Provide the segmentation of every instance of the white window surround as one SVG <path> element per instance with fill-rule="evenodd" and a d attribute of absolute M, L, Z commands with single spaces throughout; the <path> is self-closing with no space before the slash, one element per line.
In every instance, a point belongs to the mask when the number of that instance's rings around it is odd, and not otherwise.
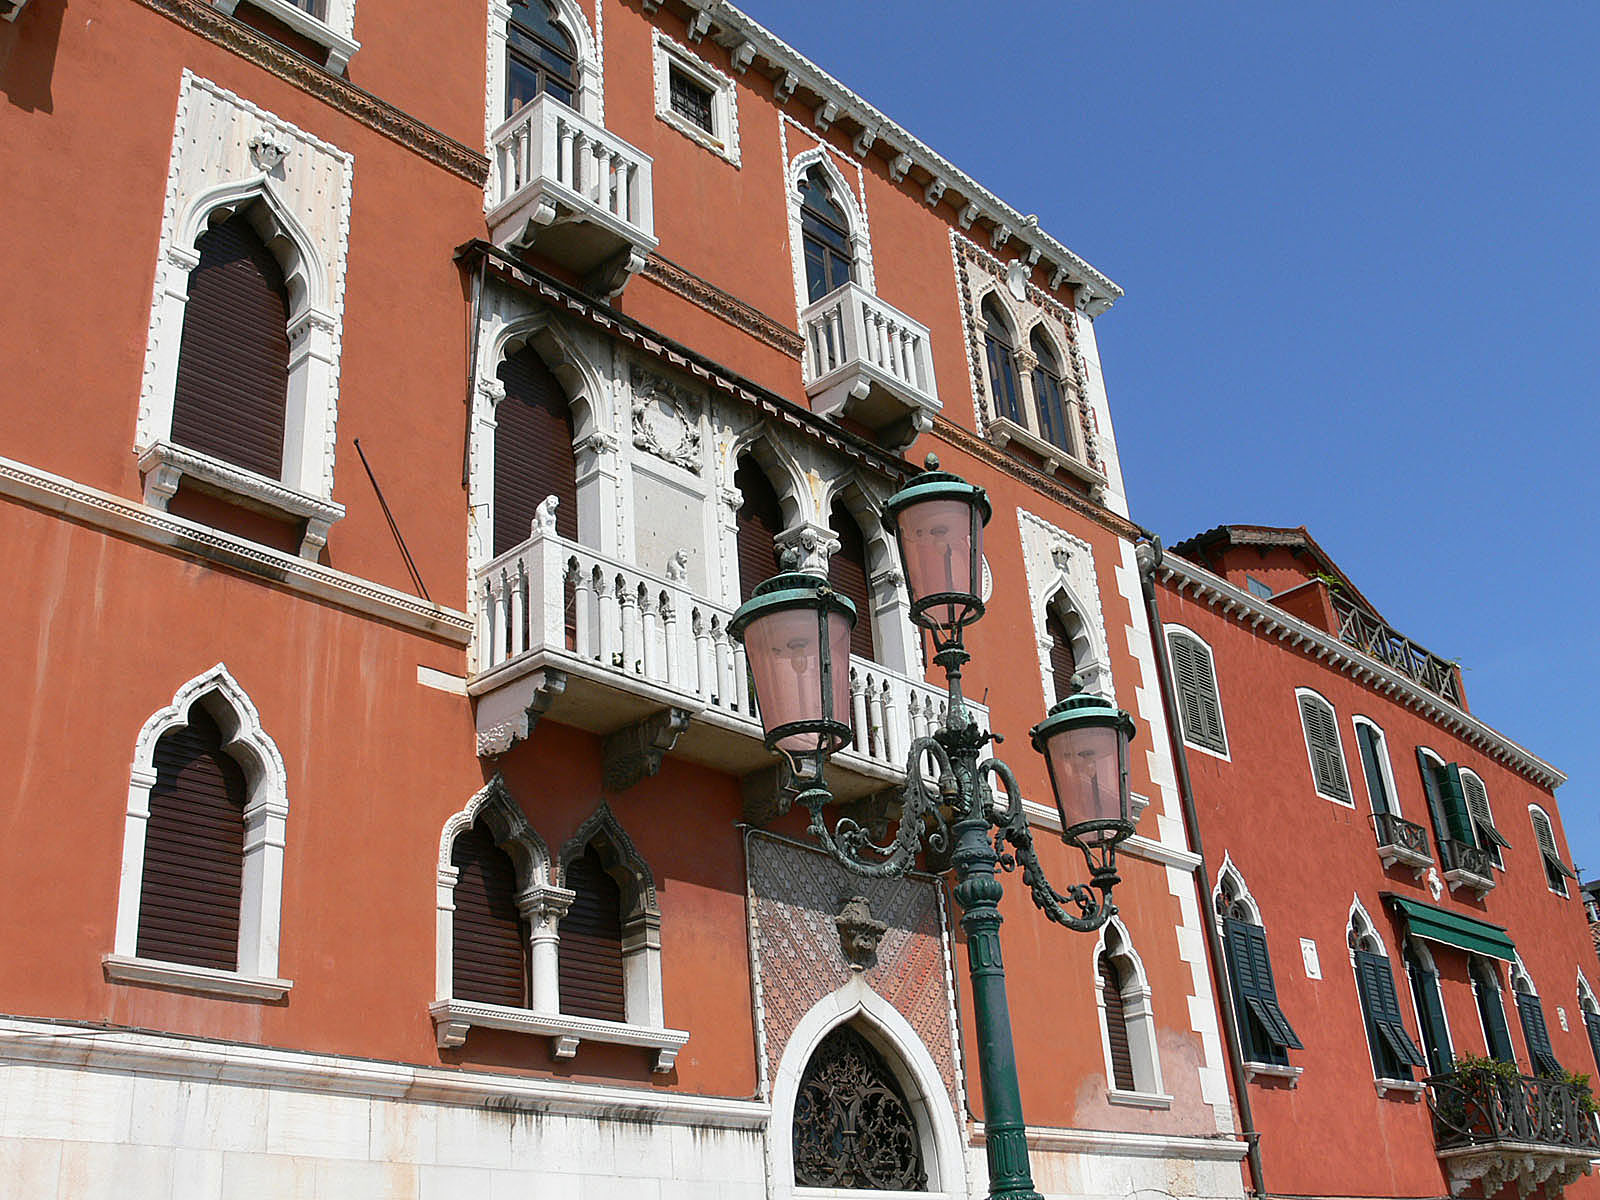
<path fill-rule="evenodd" d="M 1393 774 L 1387 739 L 1384 729 L 1370 718 L 1359 714 L 1352 717 L 1352 727 L 1365 726 L 1373 732 L 1379 752 L 1379 768 L 1386 791 L 1389 810 L 1397 817 L 1405 819 Z M 1375 811 L 1370 794 L 1369 796 L 1369 808 Z M 1365 772 L 1363 763 L 1363 780 L 1365 785 Z M 1360 748 L 1357 740 L 1358 758 Z"/>
<path fill-rule="evenodd" d="M 1297 1087 L 1298 1081 L 1305 1070 L 1304 1066 L 1271 1064 L 1246 1061 L 1242 1065 L 1248 1082 L 1253 1082 L 1259 1079 L 1279 1079 L 1287 1081 L 1287 1086 L 1292 1089 Z"/>
<path fill-rule="evenodd" d="M 243 0 L 327 50 L 326 68 L 337 75 L 343 73 L 350 59 L 361 46 L 353 37 L 355 0 L 325 0 L 326 17 L 322 20 L 288 0 Z M 215 7 L 229 16 L 234 15 L 241 0 L 213 0 Z"/>
<path fill-rule="evenodd" d="M 1226 852 L 1217 874 L 1217 881 L 1212 890 L 1212 903 L 1213 915 L 1220 932 L 1223 928 L 1226 909 L 1234 903 L 1240 903 L 1250 916 L 1250 923 L 1264 927 L 1259 905 L 1249 890 L 1240 871 L 1231 859 L 1231 852 Z M 1225 881 L 1232 887 L 1225 887 Z"/>
<path fill-rule="evenodd" d="M 1052 610 L 1061 614 L 1073 641 L 1076 672 L 1082 679 L 1084 691 L 1115 700 L 1115 688 L 1094 553 L 1088 542 L 1019 506 L 1017 513 L 1028 591 L 1035 630 L 1038 670 L 1046 709 L 1055 703 L 1050 665 L 1051 638 L 1047 620 Z"/>
<path fill-rule="evenodd" d="M 1315 689 L 1297 686 L 1294 691 L 1297 716 L 1300 720 L 1310 774 L 1315 795 L 1344 807 L 1355 809 L 1354 792 L 1351 786 L 1349 767 L 1344 754 L 1336 707 Z M 1325 792 L 1317 783 L 1315 763 L 1312 753 L 1309 730 L 1306 726 L 1301 703 L 1302 698 L 1311 698 L 1326 709 L 1326 713 L 1334 733 L 1339 765 L 1343 773 L 1350 796 L 1346 798 Z"/>
<path fill-rule="evenodd" d="M 836 152 L 824 143 L 800 151 L 787 165 L 785 181 L 789 220 L 790 245 L 798 316 L 810 306 L 802 233 L 802 180 L 812 167 L 819 167 L 827 178 L 834 198 L 846 217 L 855 269 L 855 281 L 862 288 L 876 296 L 874 263 L 864 193 L 850 186 L 834 157 Z"/>
<path fill-rule="evenodd" d="M 1210 666 L 1213 685 L 1212 695 L 1216 703 L 1224 750 L 1220 752 L 1214 749 L 1190 740 L 1180 715 L 1179 726 L 1183 736 L 1183 743 L 1186 750 L 1194 750 L 1224 762 L 1231 762 L 1231 744 L 1228 738 L 1226 719 L 1220 694 L 1220 681 L 1217 671 L 1215 652 L 1208 641 L 1188 626 L 1164 621 L 1163 628 L 1167 642 L 1168 663 L 1172 664 L 1172 640 L 1175 633 L 1190 638 L 1205 651 Z"/>
<path fill-rule="evenodd" d="M 145 475 L 144 502 L 163 511 L 184 478 L 258 508 L 306 521 L 300 556 L 315 560 L 331 526 L 345 511 L 333 499 L 336 416 L 353 157 L 185 69 L 176 118 L 134 447 Z M 270 479 L 171 442 L 173 408 L 190 274 L 201 259 L 195 243 L 212 224 L 242 212 L 282 267 L 289 306 L 288 338 L 290 350 L 282 468 L 278 479 Z"/>
<path fill-rule="evenodd" d="M 1529 804 L 1528 810 L 1541 857 L 1548 858 L 1543 841 L 1538 835 L 1540 828 L 1538 820 L 1542 819 L 1550 844 L 1550 849 L 1556 853 L 1555 861 L 1560 863 L 1559 848 L 1555 843 L 1554 825 L 1549 813 L 1537 804 Z M 1563 888 L 1559 889 L 1549 886 L 1549 871 L 1546 870 L 1547 891 L 1564 899 L 1570 898 L 1570 891 L 1567 887 L 1565 877 L 1561 876 Z"/>
<path fill-rule="evenodd" d="M 428 1006 L 440 1048 L 460 1047 L 474 1025 L 548 1037 L 556 1059 L 572 1059 L 583 1040 L 653 1049 L 653 1071 L 670 1072 L 689 1033 L 663 1027 L 660 982 L 659 912 L 655 910 L 653 882 L 634 913 L 625 913 L 623 950 L 627 1021 L 620 1023 L 561 1014 L 559 990 L 559 922 L 573 901 L 575 893 L 553 881 L 551 854 L 497 774 L 445 823 L 441 834 L 436 884 L 436 1000 Z M 518 908 L 528 927 L 529 1001 L 525 1009 L 458 999 L 453 995 L 454 891 L 460 873 L 451 861 L 455 838 L 482 818 L 516 868 Z M 563 852 L 568 860 L 575 842 L 580 850 L 599 834 L 622 851 L 630 871 L 648 874 L 604 802 Z"/>
<path fill-rule="evenodd" d="M 734 80 L 658 29 L 653 29 L 653 72 L 655 111 L 657 118 L 736 167 L 741 165 L 737 94 Z M 676 111 L 671 104 L 670 73 L 675 68 L 710 93 L 712 130 L 708 132 Z"/>
<path fill-rule="evenodd" d="M 1506 872 L 1506 856 L 1497 844 L 1480 836 L 1478 832 L 1478 813 L 1474 811 L 1473 796 L 1469 783 L 1475 785 L 1482 800 L 1482 817 L 1491 828 L 1496 828 L 1489 800 L 1487 788 L 1480 775 L 1469 767 L 1459 766 L 1459 771 L 1462 781 L 1463 799 L 1472 818 L 1475 838 L 1484 842 L 1484 847 L 1495 869 Z"/>
<path fill-rule="evenodd" d="M 1164 1091 L 1157 1044 L 1158 1040 L 1148 977 L 1122 921 L 1114 917 L 1103 927 L 1090 961 L 1108 1089 L 1107 1100 L 1113 1104 L 1152 1108 L 1169 1108 L 1173 1098 Z M 1102 977 L 1099 970 L 1100 955 L 1110 952 L 1121 976 L 1125 1024 L 1135 1085 L 1131 1090 L 1115 1087 Z"/>
<path fill-rule="evenodd" d="M 551 0 L 559 23 L 572 37 L 577 53 L 575 65 L 578 85 L 572 106 L 581 114 L 604 127 L 604 73 L 603 24 L 599 28 L 599 35 L 590 27 L 583 11 L 573 0 Z M 507 28 L 512 11 L 506 0 L 487 0 L 485 120 L 484 135 L 485 152 L 493 158 L 493 133 L 511 116 L 506 111 L 506 87 Z M 491 207 L 492 173 L 485 183 L 485 212 Z M 604 4 L 596 4 L 597 23 L 603 20 Z"/>
<path fill-rule="evenodd" d="M 149 983 L 237 998 L 279 999 L 288 993 L 292 981 L 278 978 L 282 883 L 288 803 L 284 762 L 274 742 L 263 732 L 257 709 L 223 663 L 218 664 L 180 686 L 169 705 L 152 715 L 136 737 L 124 823 L 124 838 L 113 952 L 101 959 L 108 980 Z M 139 917 L 151 791 L 158 779 L 154 759 L 157 744 L 165 733 L 185 725 L 196 703 L 218 724 L 223 736 L 222 750 L 239 764 L 246 779 L 245 824 L 237 971 L 227 972 L 139 957 L 137 952 Z"/>
<path fill-rule="evenodd" d="M 969 1196 L 965 1130 L 954 1113 L 937 1063 L 910 1023 L 890 1002 L 870 987 L 861 973 L 853 973 L 850 979 L 834 992 L 818 1001 L 798 1022 L 783 1051 L 772 1081 L 771 1129 L 779 1134 L 766 1138 L 770 1194 L 773 1200 L 796 1200 L 803 1197 L 863 1197 L 874 1193 L 797 1187 L 794 1182 L 792 1125 L 801 1079 L 819 1043 L 838 1025 L 848 1023 L 877 1048 L 902 1087 L 921 1141 L 922 1161 L 928 1176 L 927 1192 L 876 1194 L 958 1200 Z"/>

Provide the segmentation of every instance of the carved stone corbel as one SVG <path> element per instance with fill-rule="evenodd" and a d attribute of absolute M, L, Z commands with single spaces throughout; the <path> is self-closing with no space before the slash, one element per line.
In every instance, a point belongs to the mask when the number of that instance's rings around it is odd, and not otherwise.
<path fill-rule="evenodd" d="M 890 180 L 897 183 L 903 181 L 913 165 L 913 160 L 909 153 L 902 152 L 892 158 L 889 165 Z"/>
<path fill-rule="evenodd" d="M 937 206 L 941 201 L 947 186 L 943 179 L 936 177 L 924 189 L 925 202 L 930 206 Z"/>
<path fill-rule="evenodd" d="M 568 679 L 566 672 L 546 668 L 530 674 L 478 700 L 477 715 L 477 744 L 479 757 L 497 757 L 531 735 L 539 720 L 564 690 Z"/>
<path fill-rule="evenodd" d="M 834 921 L 839 934 L 841 949 L 852 970 L 858 972 L 876 964 L 878 946 L 888 927 L 886 923 L 873 919 L 867 898 L 857 895 L 846 899 Z"/>
<path fill-rule="evenodd" d="M 814 122 L 820 131 L 827 131 L 833 122 L 840 114 L 839 106 L 833 100 L 825 100 L 814 112 Z"/>
<path fill-rule="evenodd" d="M 963 230 L 970 230 L 979 213 L 978 205 L 969 201 L 960 211 L 958 215 L 958 222 Z"/>
<path fill-rule="evenodd" d="M 673 747 L 690 722 L 691 712 L 671 706 L 606 736 L 603 743 L 603 781 L 605 789 L 612 792 L 623 791 L 658 772 L 663 758 Z"/>
<path fill-rule="evenodd" d="M 793 70 L 788 70 L 774 86 L 774 99 L 779 103 L 785 103 L 793 96 L 800 83 L 799 77 Z"/>
<path fill-rule="evenodd" d="M 866 156 L 876 141 L 879 132 L 877 126 L 871 126 L 860 129 L 852 142 L 853 151 L 860 157 Z"/>
<path fill-rule="evenodd" d="M 786 762 L 781 761 L 746 775 L 740 780 L 743 800 L 741 818 L 746 824 L 762 827 L 786 814 L 790 809 L 799 789 Z"/>
<path fill-rule="evenodd" d="M 584 289 L 609 301 L 621 293 L 630 279 L 645 267 L 647 255 L 645 251 L 636 246 L 629 246 L 594 270 L 584 281 Z"/>
<path fill-rule="evenodd" d="M 756 53 L 756 47 L 750 42 L 744 39 L 733 50 L 731 56 L 731 63 L 738 74 L 744 74 L 752 63 Z"/>

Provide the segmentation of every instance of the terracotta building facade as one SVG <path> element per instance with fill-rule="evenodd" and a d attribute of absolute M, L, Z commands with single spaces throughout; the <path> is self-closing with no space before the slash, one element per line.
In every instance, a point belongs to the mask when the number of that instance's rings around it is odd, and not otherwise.
<path fill-rule="evenodd" d="M 1567 1080 L 1596 1073 L 1600 1042 L 1593 945 L 1554 795 L 1562 772 L 1471 715 L 1459 668 L 1394 629 L 1306 530 L 1225 525 L 1146 557 L 1166 658 L 1172 721 L 1181 741 L 1180 770 L 1203 850 L 1218 977 L 1241 1121 L 1260 1139 L 1254 1186 L 1276 1196 L 1593 1195 L 1589 1172 L 1600 1144 L 1591 1107 Z"/>
<path fill-rule="evenodd" d="M 1030 219 L 733 6 L 648 0 L 492 0 L 474 14 L 417 0 L 11 0 L 0 19 L 0 259 L 28 297 L 1 346 L 0 545 L 17 581 L 0 713 L 5 858 L 0 1153 L 8 1194 L 47 1196 L 826 1196 L 844 1191 L 977 1197 L 987 1190 L 965 957 L 940 864 L 898 882 L 850 878 L 815 850 L 763 743 L 730 614 L 784 554 L 834 583 L 863 613 L 850 660 L 853 740 L 830 769 L 839 798 L 870 827 L 890 815 L 909 744 L 943 720 L 944 690 L 914 630 L 881 507 L 928 453 L 989 492 L 987 615 L 971 632 L 967 688 L 982 723 L 1003 734 L 1051 875 L 1064 887 L 1083 867 L 1056 841 L 1045 770 L 1020 735 L 1075 686 L 1106 694 L 1133 716 L 1137 835 L 1123 848 L 1118 920 L 1091 937 L 1053 928 L 1011 880 L 1003 935 L 1034 1179 L 1048 1195 L 1238 1197 L 1243 1157 L 1206 944 L 1212 912 L 1186 832 L 1095 329 L 1121 290 Z M 842 1154 L 844 1110 L 873 1112 L 880 1155 Z M 1527 959 L 1543 995 L 1572 988 L 1542 956 Z M 1507 770 L 1480 764 L 1499 810 Z"/>

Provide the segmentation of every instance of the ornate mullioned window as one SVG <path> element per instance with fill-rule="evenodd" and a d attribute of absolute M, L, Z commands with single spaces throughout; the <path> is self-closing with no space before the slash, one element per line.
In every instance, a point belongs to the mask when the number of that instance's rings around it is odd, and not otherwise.
<path fill-rule="evenodd" d="M 927 1191 L 927 1180 L 918 1133 L 905 1093 L 878 1051 L 850 1026 L 838 1026 L 822 1040 L 802 1076 L 794 1115 L 793 1138 L 796 1186 L 897 1191 Z"/>

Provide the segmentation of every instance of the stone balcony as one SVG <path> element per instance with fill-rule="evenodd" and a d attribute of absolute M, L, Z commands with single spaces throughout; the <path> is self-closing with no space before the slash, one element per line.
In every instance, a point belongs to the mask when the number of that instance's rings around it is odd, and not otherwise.
<path fill-rule="evenodd" d="M 932 426 L 933 416 L 940 411 L 927 327 L 893 308 L 853 281 L 824 296 L 801 312 L 807 392 L 816 413 L 851 418 L 875 432 L 886 445 L 899 450 Z"/>
<path fill-rule="evenodd" d="M 1437 1153 L 1446 1170 L 1452 1194 L 1458 1196 L 1476 1187 L 1485 1200 L 1504 1192 L 1526 1198 L 1538 1187 L 1549 1200 L 1558 1200 L 1566 1186 L 1590 1172 L 1592 1163 L 1600 1158 L 1600 1128 L 1587 1102 L 1589 1092 L 1562 1081 L 1536 1077 L 1495 1077 L 1486 1073 L 1461 1070 L 1426 1080 Z"/>
<path fill-rule="evenodd" d="M 532 248 L 539 254 L 580 276 L 589 290 L 614 297 L 658 243 L 653 231 L 652 158 L 552 97 L 544 93 L 521 108 L 493 133 L 488 222 L 492 242 L 504 249 Z"/>
<path fill-rule="evenodd" d="M 476 573 L 478 671 L 467 683 L 475 708 L 479 754 L 497 756 L 528 736 L 541 716 L 606 737 L 607 787 L 621 788 L 654 771 L 666 752 L 742 777 L 771 769 L 777 761 L 763 746 L 761 725 L 754 711 L 742 646 L 726 633 L 732 610 L 692 593 L 684 580 L 659 577 L 544 530 L 487 564 Z M 840 801 L 859 799 L 900 785 L 910 742 L 939 728 L 947 705 L 944 689 L 853 655 L 851 671 L 853 745 L 833 756 L 828 781 Z M 976 721 L 988 727 L 988 709 L 969 703 Z"/>

